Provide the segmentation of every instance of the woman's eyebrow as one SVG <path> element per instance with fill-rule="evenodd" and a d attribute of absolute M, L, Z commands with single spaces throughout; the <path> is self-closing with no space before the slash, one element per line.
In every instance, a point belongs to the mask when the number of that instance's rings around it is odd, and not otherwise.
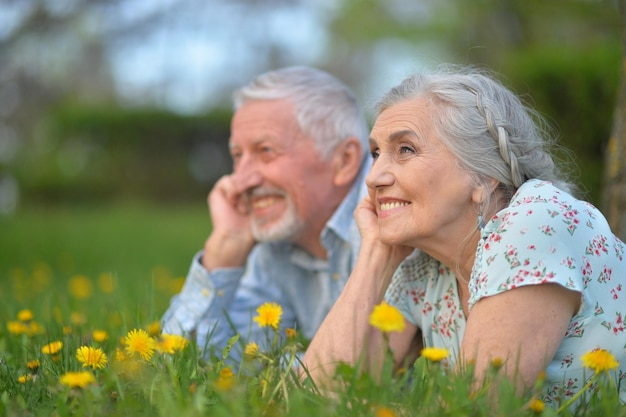
<path fill-rule="evenodd" d="M 420 140 L 419 136 L 418 136 L 413 130 L 407 129 L 399 131 L 395 132 L 394 132 L 389 136 L 389 140 L 390 142 L 394 142 L 402 139 L 407 137 L 408 136 L 412 139 L 416 140 Z M 374 138 L 370 137 L 369 142 L 370 146 L 372 145 L 376 145 L 378 141 Z"/>
<path fill-rule="evenodd" d="M 389 136 L 389 140 L 392 142 L 400 140 L 406 138 L 408 135 L 411 139 L 415 140 L 419 140 L 419 136 L 414 131 L 409 129 L 405 129 L 400 131 L 394 132 Z"/>

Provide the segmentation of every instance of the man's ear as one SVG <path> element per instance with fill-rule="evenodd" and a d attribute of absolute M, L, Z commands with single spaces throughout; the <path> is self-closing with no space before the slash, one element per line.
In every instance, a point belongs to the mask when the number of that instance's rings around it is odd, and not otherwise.
<path fill-rule="evenodd" d="M 354 137 L 350 137 L 338 145 L 333 154 L 333 166 L 335 170 L 334 184 L 339 187 L 351 184 L 358 174 L 363 155 L 362 145 L 358 139 Z"/>

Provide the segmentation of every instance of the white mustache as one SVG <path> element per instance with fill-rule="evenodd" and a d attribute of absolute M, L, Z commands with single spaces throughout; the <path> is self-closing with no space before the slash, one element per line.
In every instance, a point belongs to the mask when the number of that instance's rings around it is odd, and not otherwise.
<path fill-rule="evenodd" d="M 287 198 L 287 193 L 282 190 L 276 188 L 268 187 L 257 187 L 244 193 L 243 197 L 245 202 L 249 205 L 252 198 L 271 196 L 276 196 L 276 195 Z"/>

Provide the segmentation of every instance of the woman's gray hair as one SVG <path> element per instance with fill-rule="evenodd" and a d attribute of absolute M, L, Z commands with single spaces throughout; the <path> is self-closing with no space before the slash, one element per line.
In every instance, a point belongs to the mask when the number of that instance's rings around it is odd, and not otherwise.
<path fill-rule="evenodd" d="M 234 93 L 234 101 L 235 109 L 250 101 L 265 100 L 287 99 L 293 103 L 297 119 L 302 130 L 307 135 L 312 137 L 322 158 L 328 158 L 336 147 L 350 137 L 356 137 L 361 143 L 363 150 L 363 156 L 367 154 L 369 147 L 368 143 L 369 131 L 365 117 L 354 95 L 348 87 L 334 77 L 327 73 L 313 68 L 301 66 L 293 66 L 267 72 L 257 77 L 247 85 Z"/>
<path fill-rule="evenodd" d="M 375 106 L 378 114 L 395 104 L 420 97 L 426 98 L 432 106 L 431 116 L 434 128 L 447 149 L 456 157 L 462 168 L 471 174 L 479 184 L 485 184 L 491 178 L 496 179 L 508 200 L 527 179 L 537 179 L 551 181 L 557 188 L 573 194 L 575 186 L 567 180 L 565 172 L 560 171 L 549 149 L 556 144 L 548 123 L 534 110 L 523 104 L 517 96 L 485 71 L 467 67 L 447 66 L 432 72 L 418 73 L 410 76 L 388 92 Z"/>

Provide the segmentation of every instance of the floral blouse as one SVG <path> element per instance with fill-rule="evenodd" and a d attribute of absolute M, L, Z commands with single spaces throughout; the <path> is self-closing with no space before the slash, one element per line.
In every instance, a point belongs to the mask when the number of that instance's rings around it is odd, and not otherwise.
<path fill-rule="evenodd" d="M 469 284 L 469 309 L 482 298 L 498 294 L 520 286 L 554 283 L 582 294 L 581 308 L 572 319 L 560 346 L 546 370 L 543 399 L 547 403 L 557 407 L 580 389 L 593 372 L 583 367 L 580 357 L 593 349 L 606 349 L 614 355 L 620 364 L 615 373 L 622 401 L 626 401 L 626 334 L 624 324 L 626 313 L 626 273 L 625 245 L 611 231 L 603 215 L 590 204 L 576 199 L 547 182 L 531 180 L 521 186 L 513 197 L 509 206 L 492 217 L 482 231 Z M 385 296 L 388 303 L 400 309 L 406 319 L 421 330 L 425 347 L 440 347 L 449 349 L 453 361 L 460 348 L 466 323 L 466 319 L 460 302 L 456 278 L 450 270 L 426 254 L 418 253 L 405 260 L 395 274 Z"/>

